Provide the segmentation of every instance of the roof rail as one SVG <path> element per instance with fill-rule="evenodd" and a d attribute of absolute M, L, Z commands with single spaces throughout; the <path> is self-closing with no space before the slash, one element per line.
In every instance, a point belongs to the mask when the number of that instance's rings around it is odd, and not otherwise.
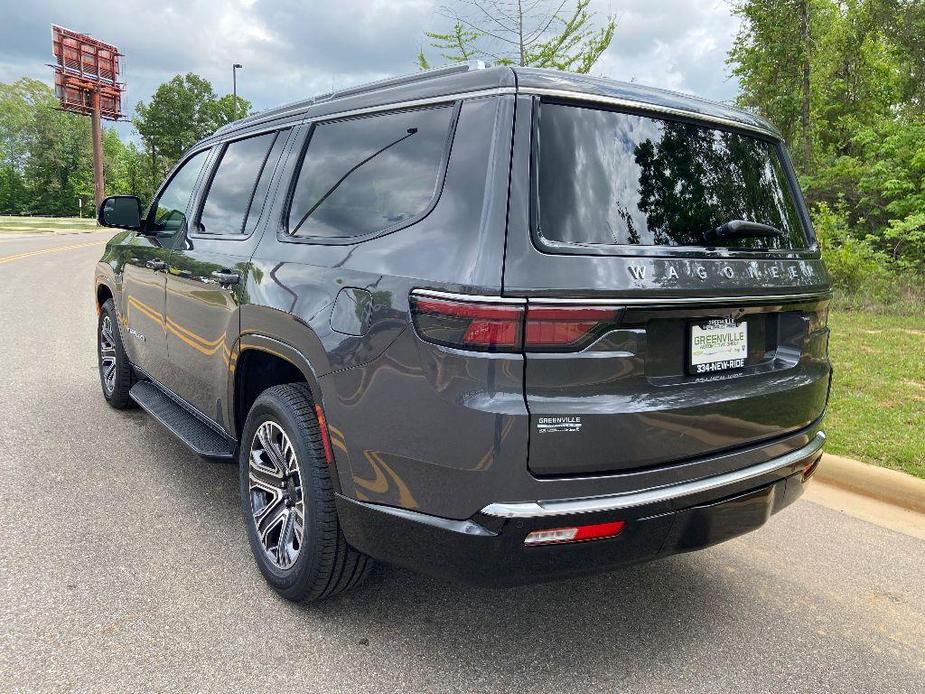
<path fill-rule="evenodd" d="M 474 68 L 466 62 L 461 64 L 438 67 L 407 75 L 375 81 L 336 91 L 331 94 L 331 98 L 339 98 L 375 90 L 418 82 L 437 77 L 466 72 Z"/>
<path fill-rule="evenodd" d="M 214 135 L 220 135 L 243 126 L 254 124 L 275 118 L 281 114 L 300 108 L 306 108 L 312 105 L 336 99 L 376 90 L 414 83 L 448 75 L 467 72 L 471 70 L 485 69 L 486 65 L 483 61 L 470 61 L 472 62 L 434 68 L 409 75 L 383 79 L 340 90 L 329 92 L 306 99 L 297 101 L 254 114 L 225 125 L 218 129 Z"/>

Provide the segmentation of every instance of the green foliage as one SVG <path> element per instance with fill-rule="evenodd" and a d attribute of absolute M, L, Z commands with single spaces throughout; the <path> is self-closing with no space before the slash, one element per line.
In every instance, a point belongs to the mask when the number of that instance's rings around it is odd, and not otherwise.
<path fill-rule="evenodd" d="M 93 180 L 90 123 L 87 117 L 61 111 L 52 91 L 44 82 L 23 78 L 12 84 L 0 83 L 0 214 L 77 216 L 82 198 L 85 214 L 92 214 Z M 107 193 L 137 194 L 145 201 L 150 200 L 156 187 L 181 154 L 198 140 L 232 120 L 234 98 L 230 94 L 217 99 L 210 83 L 193 74 L 176 77 L 159 87 L 148 104 L 140 103 L 134 122 L 145 146 L 143 152 L 132 142 L 123 142 L 114 128 L 103 128 L 104 168 Z M 250 103 L 238 96 L 237 117 L 243 117 L 250 109 Z"/>
<path fill-rule="evenodd" d="M 602 26 L 596 28 L 595 15 L 589 8 L 592 0 L 576 0 L 570 11 L 565 11 L 567 2 L 560 0 L 513 0 L 459 0 L 442 8 L 442 13 L 454 23 L 449 33 L 425 32 L 431 47 L 438 50 L 443 60 L 452 63 L 482 58 L 500 65 L 520 65 L 588 73 L 612 41 L 616 26 L 615 17 L 608 17 Z M 415 61 L 421 69 L 429 69 L 430 63 L 421 47 Z"/>
<path fill-rule="evenodd" d="M 866 240 L 853 237 L 845 209 L 843 204 L 833 209 L 826 203 L 820 203 L 814 212 L 813 219 L 814 226 L 834 287 L 848 294 L 859 294 L 864 291 L 870 291 L 877 283 L 877 278 L 883 275 L 888 265 L 888 258 L 873 248 Z"/>
<path fill-rule="evenodd" d="M 458 20 L 450 33 L 425 32 L 425 36 L 430 40 L 430 46 L 438 50 L 442 58 L 449 63 L 458 62 L 466 62 L 475 58 L 479 54 L 475 44 L 479 37 L 478 33 L 466 29 Z M 421 48 L 417 58 L 419 67 L 423 70 L 430 69 L 431 66 L 425 55 L 423 48 Z"/>
<path fill-rule="evenodd" d="M 182 154 L 198 141 L 218 128 L 232 121 L 233 97 L 229 95 L 217 98 L 210 82 L 193 73 L 182 75 L 178 75 L 158 87 L 148 103 L 139 102 L 132 121 L 145 146 L 148 163 L 149 180 L 156 181 L 162 179 Z M 251 104 L 238 96 L 237 114 L 239 118 L 248 114 Z"/>
<path fill-rule="evenodd" d="M 798 143 L 793 155 L 831 268 L 843 293 L 861 303 L 921 300 L 925 271 L 925 46 L 925 3 L 921 0 L 738 0 L 733 9 L 744 21 L 728 58 L 742 88 L 739 103 L 774 121 L 789 141 Z M 807 34 L 800 33 L 800 8 L 807 9 Z M 806 90 L 802 79 L 804 66 L 808 77 Z"/>
<path fill-rule="evenodd" d="M 23 78 L 12 84 L 0 84 L 0 177 L 0 212 L 7 214 L 29 214 L 76 215 L 78 211 L 78 197 L 92 198 L 93 187 L 89 119 L 57 110 L 57 102 L 50 88 L 37 80 Z"/>

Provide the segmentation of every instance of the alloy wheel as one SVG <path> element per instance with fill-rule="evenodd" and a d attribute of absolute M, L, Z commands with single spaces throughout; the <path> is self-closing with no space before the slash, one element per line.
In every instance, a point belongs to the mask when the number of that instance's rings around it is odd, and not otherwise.
<path fill-rule="evenodd" d="M 260 425 L 251 444 L 249 459 L 249 485 L 250 505 L 256 530 L 266 557 L 278 568 L 286 569 L 292 566 L 298 557 L 302 544 L 304 524 L 304 508 L 301 477 L 296 454 L 289 438 L 280 426 L 274 421 L 266 421 Z"/>
<path fill-rule="evenodd" d="M 116 345 L 112 329 L 112 322 L 110 316 L 106 315 L 102 320 L 99 339 L 100 361 L 100 370 L 105 389 L 108 394 L 112 394 L 115 387 L 117 366 Z"/>

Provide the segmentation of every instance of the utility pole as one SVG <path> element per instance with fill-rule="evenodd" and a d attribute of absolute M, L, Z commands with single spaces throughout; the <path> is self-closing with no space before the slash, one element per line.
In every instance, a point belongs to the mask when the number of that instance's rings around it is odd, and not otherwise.
<path fill-rule="evenodd" d="M 237 108 L 237 100 L 236 77 L 236 73 L 237 69 L 243 69 L 243 64 L 233 63 L 233 102 L 232 121 L 237 120 L 237 116 L 236 112 Z"/>
<path fill-rule="evenodd" d="M 94 195 L 95 209 L 99 210 L 105 194 L 103 159 L 100 96 L 99 89 L 94 89 L 91 94 L 92 109 L 90 113 L 93 156 L 94 180 Z"/>

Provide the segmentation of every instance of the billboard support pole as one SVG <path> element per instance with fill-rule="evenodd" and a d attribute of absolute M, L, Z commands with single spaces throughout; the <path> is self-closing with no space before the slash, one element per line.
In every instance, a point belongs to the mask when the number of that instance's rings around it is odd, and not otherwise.
<path fill-rule="evenodd" d="M 103 159 L 100 96 L 99 90 L 93 90 L 91 97 L 92 101 L 91 124 L 93 152 L 94 186 L 95 209 L 98 211 L 105 194 Z"/>

